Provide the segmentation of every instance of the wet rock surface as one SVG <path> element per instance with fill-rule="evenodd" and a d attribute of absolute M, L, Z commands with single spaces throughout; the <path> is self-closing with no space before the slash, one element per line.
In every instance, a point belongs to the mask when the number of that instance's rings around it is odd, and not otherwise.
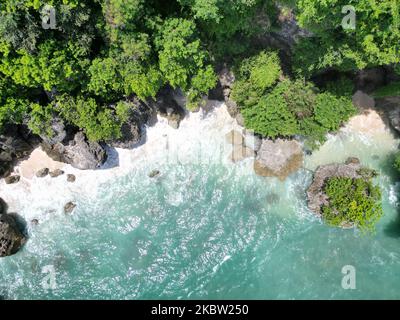
<path fill-rule="evenodd" d="M 303 151 L 300 143 L 294 140 L 290 140 L 278 139 L 275 141 L 267 139 L 264 139 L 259 150 L 258 150 L 256 158 L 254 162 L 254 169 L 256 174 L 267 177 L 277 177 L 281 180 L 285 180 L 290 174 L 298 170 L 302 166 L 303 160 Z"/>
<path fill-rule="evenodd" d="M 26 238 L 20 229 L 18 222 L 13 214 L 6 213 L 7 209 L 7 206 L 3 199 L 0 198 L 0 257 L 10 256 L 16 253 L 22 246 L 26 242 Z"/>
<path fill-rule="evenodd" d="M 20 176 L 18 175 L 11 175 L 6 177 L 5 176 L 4 180 L 6 184 L 14 184 L 19 182 L 20 180 Z"/>
<path fill-rule="evenodd" d="M 321 214 L 321 207 L 328 204 L 328 198 L 324 192 L 323 189 L 327 180 L 332 177 L 338 177 L 359 178 L 363 177 L 360 171 L 362 167 L 359 160 L 356 158 L 352 157 L 348 158 L 345 164 L 337 163 L 325 165 L 318 167 L 314 174 L 313 181 L 309 188 L 307 192 L 308 204 L 309 209 L 315 213 L 319 215 Z"/>
<path fill-rule="evenodd" d="M 49 157 L 56 161 L 63 162 L 69 164 L 75 168 L 83 170 L 94 169 L 98 168 L 106 161 L 107 157 L 106 151 L 102 145 L 96 142 L 89 141 L 85 136 L 83 132 L 79 132 L 75 134 L 73 141 L 58 143 L 54 145 L 42 144 L 42 149 L 47 153 Z"/>
<path fill-rule="evenodd" d="M 49 173 L 49 169 L 47 168 L 43 168 L 36 172 L 36 177 L 41 178 L 42 178 L 48 175 Z"/>

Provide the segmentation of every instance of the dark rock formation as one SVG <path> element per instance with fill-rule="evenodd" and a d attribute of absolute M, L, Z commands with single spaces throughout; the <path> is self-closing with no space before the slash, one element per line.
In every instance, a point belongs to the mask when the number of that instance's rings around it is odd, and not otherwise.
<path fill-rule="evenodd" d="M 277 177 L 281 180 L 285 180 L 290 174 L 296 171 L 301 167 L 303 160 L 303 151 L 300 143 L 294 140 L 288 140 L 278 139 L 275 141 L 264 139 L 260 148 L 257 153 L 257 156 L 254 162 L 254 171 L 259 175 L 269 177 Z"/>
<path fill-rule="evenodd" d="M 168 124 L 175 129 L 179 128 L 180 121 L 186 116 L 186 111 L 183 104 L 181 103 L 185 103 L 180 98 L 179 92 L 175 91 L 169 87 L 165 87 L 157 94 L 156 101 L 151 102 L 152 106 L 160 115 L 168 120 Z"/>
<path fill-rule="evenodd" d="M 268 31 L 254 38 L 254 46 L 265 48 L 274 48 L 278 49 L 281 57 L 283 70 L 285 74 L 290 74 L 291 70 L 291 59 L 293 48 L 300 38 L 312 36 L 312 33 L 302 28 L 298 25 L 294 12 L 286 10 L 283 5 L 278 4 L 277 7 L 280 11 L 278 19 L 280 28 L 274 28 L 274 30 L 269 29 Z M 268 18 L 261 15 L 262 20 L 266 23 L 270 25 L 268 22 Z"/>
<path fill-rule="evenodd" d="M 43 150 L 47 153 L 49 157 L 56 161 L 67 163 L 78 169 L 84 170 L 91 169 L 95 169 L 101 166 L 106 160 L 107 156 L 103 146 L 96 142 L 89 141 L 82 132 L 75 133 L 74 139 L 68 142 L 65 141 L 51 145 L 44 143 L 42 145 Z"/>
<path fill-rule="evenodd" d="M 3 179 L 5 179 L 5 183 L 8 184 L 14 184 L 19 182 L 20 180 L 20 176 L 18 175 L 10 175 Z"/>
<path fill-rule="evenodd" d="M 1 197 L 0 199 L 0 214 L 6 213 L 8 208 L 6 203 Z"/>
<path fill-rule="evenodd" d="M 152 170 L 148 175 L 150 178 L 154 178 L 160 175 L 160 171 L 155 169 L 156 170 Z"/>
<path fill-rule="evenodd" d="M 239 109 L 236 103 L 236 102 L 231 99 L 231 94 L 232 88 L 235 80 L 235 76 L 231 70 L 229 70 L 225 65 L 218 74 L 218 80 L 219 78 L 217 89 L 221 90 L 219 95 L 225 103 L 227 108 L 227 110 L 231 117 L 234 118 L 239 114 Z"/>
<path fill-rule="evenodd" d="M 68 214 L 72 213 L 76 206 L 76 204 L 72 202 L 68 202 L 64 207 L 64 213 Z"/>
<path fill-rule="evenodd" d="M 346 159 L 345 164 L 348 165 L 352 164 L 357 165 L 361 164 L 360 163 L 360 160 L 358 158 L 354 157 L 350 157 Z"/>
<path fill-rule="evenodd" d="M 384 115 L 384 119 L 385 121 L 385 117 L 389 123 L 389 124 L 398 134 L 400 131 L 400 97 L 386 97 L 384 98 L 380 98 L 376 99 L 376 104 L 378 111 Z"/>
<path fill-rule="evenodd" d="M 30 154 L 34 148 L 38 145 L 39 139 L 29 133 L 28 129 L 24 126 L 20 125 L 14 125 L 12 126 L 7 126 L 0 135 L 0 178 L 8 176 L 12 171 L 13 167 L 18 161 L 26 159 Z"/>
<path fill-rule="evenodd" d="M 367 93 L 371 93 L 379 87 L 385 84 L 387 80 L 387 76 L 388 72 L 385 67 L 374 67 L 376 68 L 371 68 L 358 71 L 355 77 L 355 85 L 356 89 Z"/>
<path fill-rule="evenodd" d="M 64 171 L 60 169 L 55 169 L 57 170 L 51 171 L 49 173 L 50 177 L 54 178 L 60 176 L 64 174 Z"/>
<path fill-rule="evenodd" d="M 235 117 L 237 124 L 243 127 L 245 127 L 245 122 L 244 118 L 241 113 L 237 113 Z"/>
<path fill-rule="evenodd" d="M 54 117 L 52 120 L 50 129 L 53 133 L 51 137 L 49 137 L 45 135 L 40 135 L 40 136 L 44 143 L 51 145 L 62 142 L 63 141 L 67 138 L 67 131 L 62 119 L 58 118 L 59 117 Z"/>
<path fill-rule="evenodd" d="M 329 178 L 334 177 L 338 177 L 359 178 L 363 177 L 363 173 L 359 170 L 363 168 L 362 167 L 358 159 L 353 157 L 348 159 L 345 164 L 340 164 L 336 163 L 325 165 L 318 167 L 314 175 L 313 181 L 309 188 L 307 192 L 308 204 L 309 209 L 315 213 L 319 215 L 321 214 L 321 207 L 328 204 L 328 199 L 323 190 L 325 183 Z"/>
<path fill-rule="evenodd" d="M 353 105 L 361 110 L 369 109 L 373 109 L 375 106 L 375 102 L 374 98 L 363 92 L 359 90 L 353 95 L 352 99 Z"/>
<path fill-rule="evenodd" d="M 47 168 L 43 168 L 36 172 L 36 177 L 41 178 L 42 178 L 48 175 L 49 173 L 49 169 Z"/>
<path fill-rule="evenodd" d="M 121 138 L 108 142 L 110 146 L 117 148 L 132 149 L 140 144 L 145 133 L 145 125 L 149 123 L 150 119 L 154 118 L 155 110 L 151 106 L 136 98 L 132 98 L 130 102 L 131 106 L 128 117 L 128 121 L 122 125 L 121 130 Z"/>
<path fill-rule="evenodd" d="M 76 179 L 75 175 L 71 174 L 68 174 L 67 177 L 67 181 L 72 183 L 76 181 Z"/>
<path fill-rule="evenodd" d="M 0 198 L 0 257 L 9 256 L 16 253 L 26 241 L 25 237 L 19 228 L 18 224 L 14 216 L 6 213 L 7 207 L 3 199 Z"/>

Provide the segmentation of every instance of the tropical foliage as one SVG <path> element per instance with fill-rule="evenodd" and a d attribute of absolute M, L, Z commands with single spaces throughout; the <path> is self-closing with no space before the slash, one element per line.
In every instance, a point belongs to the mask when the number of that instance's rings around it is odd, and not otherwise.
<path fill-rule="evenodd" d="M 313 84 L 302 79 L 292 80 L 283 77 L 277 52 L 261 52 L 257 56 L 244 60 L 237 69 L 236 75 L 238 79 L 235 84 L 232 93 L 232 97 L 238 104 L 245 121 L 246 127 L 253 130 L 257 133 L 269 138 L 303 136 L 306 140 L 310 148 L 314 148 L 320 143 L 324 141 L 327 133 L 337 131 L 343 122 L 356 112 L 350 98 L 350 84 L 344 80 L 328 85 L 324 92 L 320 92 Z"/>
<path fill-rule="evenodd" d="M 381 192 L 379 186 L 374 186 L 370 179 L 360 178 L 355 179 L 344 177 L 331 177 L 326 183 L 324 191 L 328 198 L 329 204 L 322 206 L 322 215 L 324 220 L 331 225 L 338 226 L 354 225 L 364 232 L 373 232 L 375 227 L 376 222 L 380 219 L 383 214 L 381 202 Z"/>

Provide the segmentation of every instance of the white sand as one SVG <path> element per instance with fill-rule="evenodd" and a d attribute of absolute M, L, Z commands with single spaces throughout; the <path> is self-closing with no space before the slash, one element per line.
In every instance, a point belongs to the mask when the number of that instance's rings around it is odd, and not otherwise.
<path fill-rule="evenodd" d="M 380 115 L 376 111 L 369 109 L 371 110 L 367 110 L 365 114 L 355 115 L 357 116 L 352 117 L 344 128 L 352 132 L 365 134 L 368 135 L 373 135 L 389 131 L 385 124 Z"/>
<path fill-rule="evenodd" d="M 51 171 L 57 169 L 63 169 L 66 164 L 52 160 L 39 146 L 31 153 L 30 157 L 26 160 L 21 162 L 17 168 L 16 168 L 21 176 L 27 179 L 32 179 L 37 171 L 44 168 L 49 168 Z"/>

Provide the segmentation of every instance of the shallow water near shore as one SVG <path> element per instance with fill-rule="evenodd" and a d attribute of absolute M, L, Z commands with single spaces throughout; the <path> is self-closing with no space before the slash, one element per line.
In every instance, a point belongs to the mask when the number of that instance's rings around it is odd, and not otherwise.
<path fill-rule="evenodd" d="M 10 211 L 17 212 L 28 221 L 36 217 L 41 222 L 36 226 L 28 225 L 29 241 L 18 254 L 0 260 L 0 296 L 6 299 L 201 299 L 400 299 L 400 230 L 396 180 L 389 161 L 400 143 L 390 132 L 382 130 L 372 136 L 348 130 L 331 137 L 321 149 L 306 158 L 302 169 L 283 182 L 273 178 L 258 177 L 253 173 L 251 158 L 235 165 L 228 160 L 229 148 L 224 135 L 234 128 L 239 129 L 222 105 L 209 114 L 193 114 L 183 122 L 179 130 L 171 129 L 163 120 L 148 130 L 148 142 L 136 150 L 115 150 L 107 169 L 82 173 L 67 167 L 67 171 L 77 174 L 77 183 L 68 185 L 60 178 L 31 179 L 9 187 L 0 181 L 0 194 L 10 205 Z M 312 179 L 312 172 L 318 165 L 344 160 L 349 156 L 356 156 L 365 164 L 377 170 L 380 174 L 376 181 L 382 187 L 384 215 L 378 224 L 376 234 L 365 236 L 354 230 L 343 230 L 326 226 L 307 209 L 305 192 Z M 342 289 L 342 267 L 350 264 L 356 268 L 356 290 Z M 46 290 L 43 283 L 48 273 L 41 273 L 47 265 L 55 270 L 56 288 Z M 74 200 L 78 206 L 72 215 L 65 215 L 62 210 L 64 203 Z M 147 174 L 155 168 L 161 171 L 160 177 L 150 179 Z"/>

